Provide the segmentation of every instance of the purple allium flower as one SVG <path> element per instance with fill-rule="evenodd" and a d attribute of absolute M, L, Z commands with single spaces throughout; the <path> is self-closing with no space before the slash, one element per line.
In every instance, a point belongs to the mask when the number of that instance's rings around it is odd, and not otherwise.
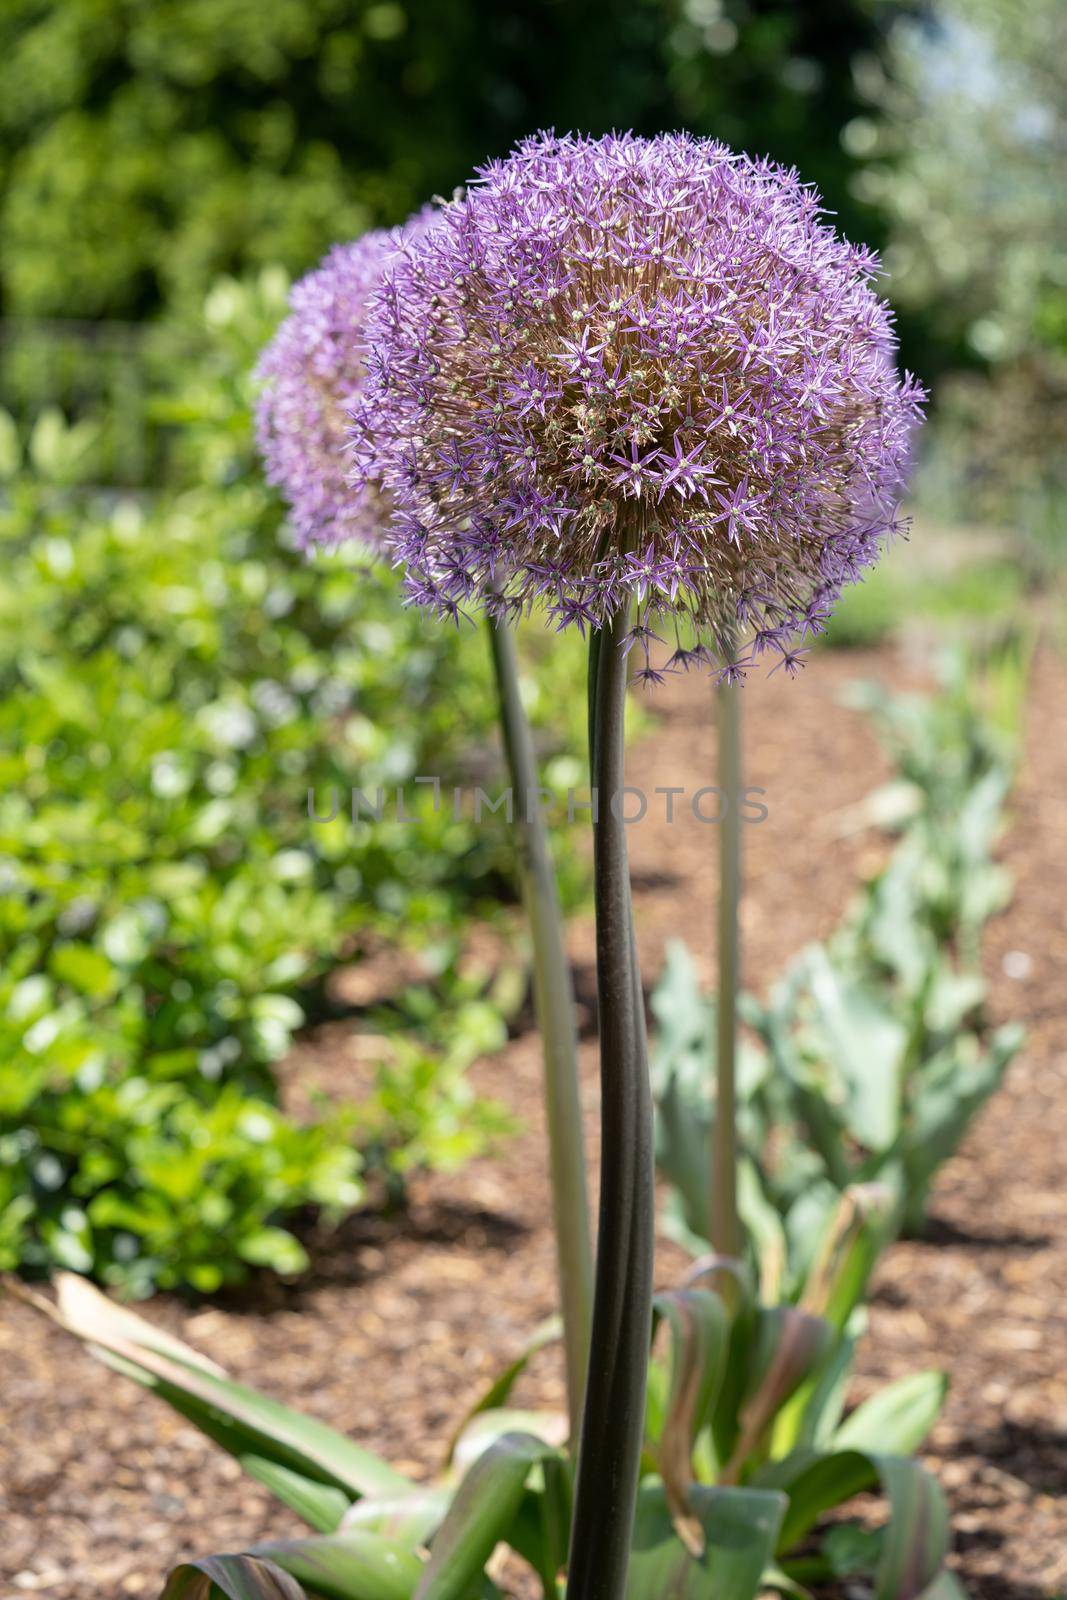
<path fill-rule="evenodd" d="M 378 486 L 369 481 L 356 488 L 350 482 L 350 409 L 359 395 L 365 373 L 364 329 L 370 295 L 378 287 L 385 265 L 395 256 L 400 238 L 418 234 L 433 213 L 420 213 L 400 231 L 371 231 L 352 243 L 334 247 L 319 267 L 295 284 L 290 296 L 290 313 L 261 357 L 255 374 L 264 384 L 257 408 L 257 439 L 270 482 L 280 487 L 289 503 L 299 543 L 332 546 L 350 538 L 373 543 L 379 539 L 384 509 Z"/>
<path fill-rule="evenodd" d="M 897 506 L 923 393 L 913 379 L 896 375 L 891 314 L 869 285 L 878 264 L 871 252 L 840 240 L 822 219 L 818 197 L 791 172 L 685 135 L 584 137 L 537 135 L 482 170 L 468 192 L 445 207 L 433 231 L 405 246 L 385 274 L 368 319 L 368 374 L 354 433 L 357 483 L 382 482 L 392 500 L 389 540 L 415 599 L 453 617 L 472 601 L 504 614 L 542 599 L 560 624 L 601 624 L 627 597 L 637 597 L 641 628 L 668 613 L 693 619 L 700 642 L 674 659 L 721 660 L 738 626 L 749 635 L 748 660 L 769 648 L 790 652 L 795 634 L 819 631 L 843 585 L 876 559 L 885 536 L 899 527 Z"/>

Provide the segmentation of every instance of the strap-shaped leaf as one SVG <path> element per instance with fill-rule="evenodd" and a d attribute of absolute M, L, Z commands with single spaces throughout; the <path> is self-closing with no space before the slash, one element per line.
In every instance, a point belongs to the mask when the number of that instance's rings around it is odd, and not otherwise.
<path fill-rule="evenodd" d="M 218 1555 L 183 1564 L 171 1572 L 160 1600 L 214 1600 L 219 1593 L 229 1600 L 307 1600 L 303 1589 L 292 1577 L 269 1561 L 247 1555 Z"/>
<path fill-rule="evenodd" d="M 945 1568 L 922 1593 L 921 1600 L 969 1600 L 967 1593 L 960 1582 L 952 1572 Z"/>
<path fill-rule="evenodd" d="M 703 1552 L 697 1557 L 687 1549 L 675 1530 L 663 1486 L 647 1479 L 639 1493 L 625 1600 L 744 1600 L 753 1600 L 760 1591 L 762 1574 L 771 1562 L 786 1502 L 783 1494 L 761 1490 L 712 1488 L 697 1485 L 690 1492 L 690 1513 L 699 1523 L 703 1538 Z"/>
<path fill-rule="evenodd" d="M 825 1512 L 844 1503 L 854 1495 L 880 1484 L 889 1501 L 890 1517 L 884 1532 L 874 1591 L 875 1600 L 917 1600 L 940 1573 L 948 1547 L 948 1518 L 943 1496 L 937 1482 L 917 1461 L 897 1456 L 884 1456 L 856 1450 L 845 1450 L 826 1455 L 799 1455 L 763 1470 L 760 1482 L 784 1490 L 789 1500 L 776 1551 L 781 1557 L 800 1542 Z"/>
<path fill-rule="evenodd" d="M 244 1448 L 235 1430 L 225 1430 L 221 1428 L 212 1428 L 212 1437 L 215 1443 L 222 1443 L 225 1432 L 233 1436 L 233 1447 L 230 1451 L 239 1461 L 244 1471 L 267 1488 L 283 1504 L 290 1508 L 318 1533 L 331 1533 L 339 1527 L 353 1504 L 350 1494 L 344 1490 L 309 1477 L 266 1457 L 258 1456 Z"/>
<path fill-rule="evenodd" d="M 484 1412 L 503 1408 L 516 1382 L 525 1370 L 532 1358 L 541 1350 L 562 1337 L 562 1318 L 550 1317 L 536 1328 L 525 1346 L 516 1358 L 503 1369 L 464 1416 L 450 1441 L 446 1456 L 446 1468 L 451 1465 L 459 1442 L 475 1417 Z"/>
<path fill-rule="evenodd" d="M 855 1449 L 908 1457 L 920 1448 L 940 1414 L 948 1390 L 948 1379 L 945 1373 L 932 1369 L 907 1376 L 887 1385 L 853 1411 L 835 1432 L 831 1447 L 836 1450 Z"/>
<path fill-rule="evenodd" d="M 459 1600 L 477 1579 L 497 1544 L 508 1537 L 521 1505 L 529 1473 L 536 1464 L 558 1456 L 558 1452 L 530 1434 L 504 1434 L 470 1467 L 432 1543 L 430 1560 L 423 1573 L 416 1592 L 416 1600 Z"/>
<path fill-rule="evenodd" d="M 425 1565 L 408 1545 L 362 1529 L 346 1531 L 323 1538 L 310 1538 L 255 1545 L 249 1555 L 276 1565 L 320 1600 L 411 1600 Z"/>
<path fill-rule="evenodd" d="M 839 1331 L 843 1331 L 853 1311 L 862 1298 L 872 1267 L 891 1230 L 895 1209 L 895 1195 L 885 1183 L 851 1184 L 842 1194 L 820 1240 L 799 1301 L 799 1308 L 822 1317 Z"/>
<path fill-rule="evenodd" d="M 795 1415 L 791 1447 L 778 1453 L 779 1457 L 799 1449 L 831 1449 L 834 1435 L 843 1415 L 857 1341 L 866 1317 L 861 1312 L 855 1320 L 860 1326 L 851 1326 L 839 1339 L 831 1354 L 814 1376 L 805 1383 L 786 1409 Z M 799 1398 L 799 1418 L 794 1411 Z"/>
<path fill-rule="evenodd" d="M 941 1489 L 935 1479 L 915 1460 L 894 1456 L 878 1456 L 873 1459 L 883 1489 L 890 1503 L 890 1521 L 886 1530 L 875 1582 L 874 1600 L 918 1600 L 941 1571 L 949 1545 L 948 1512 Z"/>
<path fill-rule="evenodd" d="M 822 1319 L 788 1306 L 759 1309 L 756 1320 L 755 1348 L 751 1361 L 746 1395 L 739 1412 L 739 1431 L 731 1456 L 720 1477 L 723 1483 L 736 1483 L 746 1462 L 760 1444 L 781 1409 L 803 1382 L 817 1372 L 830 1353 L 834 1343 L 834 1330 Z"/>
<path fill-rule="evenodd" d="M 559 1574 L 566 1568 L 573 1507 L 573 1475 L 569 1459 L 562 1453 L 543 1460 L 533 1482 L 527 1485 L 521 1504 L 508 1532 L 508 1543 L 538 1572 L 545 1596 L 556 1596 Z"/>
<path fill-rule="evenodd" d="M 784 1517 L 777 1548 L 781 1556 L 791 1551 L 815 1525 L 824 1512 L 844 1503 L 858 1493 L 876 1487 L 878 1480 L 877 1472 L 869 1454 L 857 1451 L 838 1451 L 824 1455 L 810 1450 L 796 1452 L 784 1461 L 769 1463 L 759 1470 L 756 1481 L 762 1486 L 779 1488 L 788 1495 L 788 1508 Z"/>
<path fill-rule="evenodd" d="M 117 1307 L 80 1276 L 59 1275 L 57 1320 L 110 1365 L 152 1390 L 241 1462 L 249 1474 L 265 1482 L 283 1501 L 324 1532 L 338 1523 L 343 1508 L 338 1498 L 316 1494 L 315 1484 L 342 1491 L 348 1502 L 366 1493 L 401 1493 L 415 1488 L 409 1479 L 332 1428 L 227 1377 L 219 1366 L 124 1308 Z M 271 1465 L 285 1469 L 285 1474 L 270 1473 Z"/>
<path fill-rule="evenodd" d="M 710 1253 L 695 1260 L 684 1276 L 682 1286 L 687 1289 L 702 1286 L 717 1293 L 731 1317 L 755 1302 L 756 1290 L 751 1270 L 747 1263 L 735 1257 Z"/>
<path fill-rule="evenodd" d="M 775 1418 L 771 1455 L 781 1458 L 798 1448 L 811 1446 L 834 1427 L 825 1420 L 835 1392 L 835 1365 L 840 1371 L 850 1360 L 848 1331 L 878 1255 L 899 1220 L 898 1198 L 895 1189 L 887 1183 L 853 1183 L 839 1197 L 823 1227 L 797 1308 L 822 1318 L 840 1337 L 831 1355 L 803 1381 Z M 909 1448 L 888 1444 L 889 1449 L 909 1454 Z"/>
<path fill-rule="evenodd" d="M 360 1530 L 380 1535 L 412 1549 L 428 1544 L 447 1513 L 454 1491 L 450 1488 L 428 1486 L 400 1495 L 365 1496 L 347 1508 L 341 1525 L 342 1531 Z"/>
<path fill-rule="evenodd" d="M 679 1536 L 689 1549 L 699 1554 L 703 1543 L 702 1529 L 690 1511 L 688 1497 L 693 1480 L 692 1455 L 696 1436 L 707 1417 L 719 1389 L 725 1368 L 730 1324 L 720 1298 L 706 1290 L 688 1289 L 659 1294 L 654 1301 L 654 1313 L 670 1330 L 670 1385 L 658 1449 L 658 1460 L 666 1498 Z"/>
<path fill-rule="evenodd" d="M 569 1431 L 568 1419 L 563 1412 L 535 1412 L 506 1409 L 477 1411 L 457 1440 L 453 1453 L 453 1471 L 458 1474 L 464 1474 L 477 1458 L 486 1452 L 498 1438 L 508 1433 L 531 1434 L 553 1448 L 561 1447 L 566 1443 Z"/>

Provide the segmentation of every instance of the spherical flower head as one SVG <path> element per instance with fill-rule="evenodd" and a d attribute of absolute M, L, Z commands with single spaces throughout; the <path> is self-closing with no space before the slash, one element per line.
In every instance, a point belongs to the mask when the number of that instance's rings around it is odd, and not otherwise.
<path fill-rule="evenodd" d="M 891 315 L 870 287 L 878 263 L 869 251 L 840 240 L 823 220 L 817 196 L 791 172 L 685 135 L 585 137 L 537 135 L 494 164 L 388 267 L 370 313 L 368 381 L 356 415 L 357 479 L 382 481 L 392 499 L 389 538 L 414 597 L 449 616 L 477 602 L 501 613 L 543 600 L 561 624 L 599 625 L 629 600 L 637 601 L 636 639 L 674 618 L 678 662 L 737 659 L 734 640 L 745 634 L 744 660 L 774 648 L 792 665 L 796 635 L 820 628 L 844 584 L 870 564 L 893 529 L 922 391 L 895 371 Z"/>
<path fill-rule="evenodd" d="M 270 481 L 281 489 L 289 505 L 299 544 L 333 546 L 352 538 L 374 545 L 379 540 L 384 508 L 378 485 L 365 481 L 357 488 L 349 482 L 351 466 L 349 441 L 350 411 L 360 395 L 365 375 L 365 327 L 370 298 L 402 238 L 417 234 L 429 221 L 424 212 L 398 231 L 376 230 L 331 250 L 319 267 L 297 283 L 290 294 L 290 313 L 260 359 L 255 375 L 264 383 L 257 406 L 257 439 Z"/>

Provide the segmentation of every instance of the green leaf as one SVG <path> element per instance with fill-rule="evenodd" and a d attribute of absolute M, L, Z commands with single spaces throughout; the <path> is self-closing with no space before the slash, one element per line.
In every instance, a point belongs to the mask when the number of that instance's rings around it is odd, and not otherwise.
<path fill-rule="evenodd" d="M 695 1557 L 676 1534 L 663 1486 L 647 1479 L 639 1490 L 625 1600 L 742 1600 L 752 1600 L 759 1593 L 764 1569 L 770 1563 L 786 1503 L 784 1495 L 763 1490 L 695 1486 L 690 1490 L 689 1511 L 702 1530 L 703 1554 Z"/>
<path fill-rule="evenodd" d="M 172 1571 L 162 1592 L 161 1600 L 211 1600 L 218 1591 L 229 1600 L 307 1600 L 303 1589 L 291 1576 L 268 1561 L 248 1555 L 218 1555 L 183 1564 Z"/>
<path fill-rule="evenodd" d="M 928 1587 L 922 1593 L 921 1600 L 968 1600 L 968 1595 L 960 1582 L 952 1572 L 946 1569 L 942 1571 Z"/>
<path fill-rule="evenodd" d="M 897 1134 L 899 1115 L 899 1081 L 907 1038 L 907 1028 L 876 996 L 857 983 L 844 981 L 821 947 L 814 947 L 808 957 L 808 978 L 822 1033 L 835 1067 L 849 1097 L 848 1123 L 856 1140 L 870 1150 L 887 1149 Z"/>
<path fill-rule="evenodd" d="M 932 1369 L 908 1376 L 887 1385 L 853 1411 L 836 1431 L 830 1447 L 835 1450 L 861 1450 L 905 1456 L 913 1454 L 923 1443 L 940 1414 L 948 1388 L 948 1379 L 945 1373 Z"/>
<path fill-rule="evenodd" d="M 107 1299 L 82 1278 L 62 1273 L 57 1279 L 59 1321 L 105 1360 L 157 1393 L 263 1481 L 262 1462 L 272 1463 L 305 1480 L 342 1490 L 349 1499 L 373 1493 L 401 1493 L 415 1489 L 412 1481 L 328 1426 L 228 1378 L 218 1366 L 188 1346 Z M 268 1484 L 285 1500 L 302 1515 L 310 1490 L 276 1474 Z M 323 1502 L 320 1496 L 312 1526 L 323 1526 Z"/>
<path fill-rule="evenodd" d="M 815 1525 L 824 1512 L 844 1503 L 855 1495 L 876 1486 L 878 1479 L 877 1471 L 870 1455 L 856 1451 L 836 1451 L 831 1454 L 821 1454 L 809 1450 L 796 1452 L 784 1461 L 766 1464 L 758 1474 L 758 1484 L 780 1489 L 788 1495 L 788 1506 L 781 1529 L 777 1547 L 778 1554 L 783 1555 L 792 1550 Z"/>
<path fill-rule="evenodd" d="M 237 1457 L 246 1473 L 267 1488 L 283 1504 L 287 1506 L 319 1533 L 331 1533 L 339 1527 L 353 1503 L 345 1490 L 315 1480 L 265 1457 L 255 1455 L 242 1450 L 239 1441 L 235 1440 L 237 1448 L 230 1451 Z M 211 1435 L 216 1443 L 221 1443 L 220 1430 Z"/>
<path fill-rule="evenodd" d="M 263 1226 L 241 1238 L 237 1247 L 239 1257 L 253 1265 L 268 1267 L 283 1276 L 296 1276 L 306 1270 L 309 1264 L 307 1253 L 297 1239 L 285 1229 L 275 1226 Z"/>
<path fill-rule="evenodd" d="M 762 1579 L 763 1588 L 792 1597 L 796 1600 L 812 1600 L 811 1593 L 779 1568 L 773 1566 L 765 1569 Z"/>
<path fill-rule="evenodd" d="M 322 1600 L 411 1600 L 425 1565 L 407 1544 L 361 1529 L 346 1531 L 323 1538 L 304 1539 L 256 1545 L 250 1553 L 275 1564 Z"/>
<path fill-rule="evenodd" d="M 411 1548 L 426 1545 L 443 1520 L 453 1496 L 452 1489 L 440 1487 L 425 1487 L 400 1495 L 366 1496 L 349 1506 L 342 1517 L 342 1531 L 359 1530 L 377 1534 Z"/>
<path fill-rule="evenodd" d="M 776 1417 L 771 1453 L 780 1458 L 798 1447 L 815 1443 L 821 1420 L 851 1360 L 851 1346 L 844 1334 L 863 1296 L 873 1265 L 891 1230 L 897 1211 L 895 1191 L 887 1184 L 852 1184 L 842 1193 L 824 1227 L 800 1297 L 798 1309 L 821 1316 L 839 1335 L 834 1351 L 806 1377 Z"/>
<path fill-rule="evenodd" d="M 813 1447 L 823 1450 L 828 1448 L 842 1417 L 858 1338 L 867 1321 L 862 1311 L 857 1311 L 845 1333 L 840 1336 L 836 1347 L 815 1378 L 803 1386 L 803 1412 L 796 1430 L 794 1449 Z"/>
<path fill-rule="evenodd" d="M 688 1507 L 688 1494 L 693 1481 L 692 1454 L 695 1440 L 717 1395 L 725 1369 L 729 1337 L 729 1322 L 721 1300 L 707 1290 L 689 1289 L 660 1294 L 654 1298 L 654 1312 L 670 1329 L 670 1382 L 664 1419 L 658 1445 L 658 1462 L 666 1496 L 679 1535 L 691 1549 L 699 1550 L 701 1539 L 699 1527 L 693 1525 Z"/>
<path fill-rule="evenodd" d="M 523 1499 L 527 1480 L 534 1465 L 558 1456 L 558 1452 L 530 1435 L 504 1434 L 473 1464 L 463 1481 L 434 1540 L 429 1561 L 416 1590 L 416 1600 L 459 1600 L 477 1579 L 497 1544 L 508 1536 Z"/>
<path fill-rule="evenodd" d="M 100 952 L 88 944 L 72 942 L 58 945 L 53 952 L 49 963 L 53 975 L 59 982 L 67 984 L 94 999 L 100 999 L 110 994 L 117 985 L 117 975 L 111 962 Z"/>
<path fill-rule="evenodd" d="M 783 1556 L 806 1536 L 822 1514 L 880 1483 L 889 1501 L 890 1517 L 883 1534 L 882 1551 L 876 1575 L 874 1600 L 916 1600 L 940 1572 L 948 1547 L 948 1518 L 940 1486 L 918 1462 L 903 1457 L 875 1455 L 853 1449 L 820 1456 L 812 1452 L 797 1455 L 761 1471 L 760 1482 L 784 1490 L 789 1500 L 776 1551 Z"/>
<path fill-rule="evenodd" d="M 890 1232 L 895 1208 L 895 1195 L 885 1183 L 851 1184 L 843 1191 L 820 1240 L 799 1301 L 800 1308 L 823 1318 L 841 1332 L 863 1295 L 873 1265 Z"/>
<path fill-rule="evenodd" d="M 509 1433 L 529 1434 L 553 1448 L 566 1444 L 569 1430 L 568 1420 L 564 1412 L 536 1412 L 511 1408 L 476 1412 L 456 1443 L 452 1458 L 453 1472 L 464 1472 L 502 1436 Z"/>
<path fill-rule="evenodd" d="M 515 1384 L 535 1354 L 548 1345 L 559 1340 L 562 1335 L 562 1318 L 555 1316 L 543 1322 L 533 1333 L 525 1346 L 514 1360 L 507 1365 L 489 1385 L 475 1404 L 467 1411 L 453 1435 L 446 1454 L 446 1467 L 451 1465 L 459 1440 L 466 1432 L 473 1418 L 483 1412 L 500 1409 L 508 1399 Z"/>
<path fill-rule="evenodd" d="M 895 1456 L 879 1456 L 873 1458 L 884 1491 L 890 1501 L 890 1520 L 885 1533 L 882 1555 L 876 1575 L 874 1600 L 917 1600 L 940 1572 L 948 1549 L 949 1538 L 948 1515 L 942 1491 L 932 1476 L 917 1461 Z"/>
<path fill-rule="evenodd" d="M 541 1461 L 539 1472 L 541 1483 L 533 1482 L 526 1488 L 521 1505 L 508 1533 L 508 1543 L 538 1572 L 546 1598 L 556 1595 L 559 1574 L 566 1568 L 573 1509 L 573 1477 L 569 1461 L 563 1454 Z"/>
<path fill-rule="evenodd" d="M 779 1211 L 765 1193 L 759 1169 L 755 1162 L 742 1155 L 738 1162 L 738 1208 L 741 1220 L 750 1239 L 755 1258 L 759 1262 L 760 1298 L 767 1304 L 776 1304 L 785 1297 L 783 1291 L 788 1263 L 788 1240 Z"/>
<path fill-rule="evenodd" d="M 723 1482 L 736 1482 L 746 1462 L 759 1446 L 781 1410 L 804 1381 L 816 1373 L 830 1354 L 834 1343 L 834 1330 L 824 1320 L 789 1306 L 758 1309 L 756 1321 L 755 1344 L 749 1371 L 746 1396 L 739 1412 L 739 1431 L 730 1458 L 721 1476 Z"/>

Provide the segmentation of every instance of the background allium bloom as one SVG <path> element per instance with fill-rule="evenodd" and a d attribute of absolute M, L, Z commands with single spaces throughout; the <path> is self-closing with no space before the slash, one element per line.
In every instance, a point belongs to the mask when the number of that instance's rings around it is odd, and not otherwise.
<path fill-rule="evenodd" d="M 819 630 L 843 584 L 874 560 L 895 516 L 922 390 L 896 374 L 890 312 L 870 288 L 875 256 L 838 239 L 821 218 L 819 199 L 790 172 L 681 134 L 648 140 L 626 135 L 595 139 L 536 135 L 505 160 L 485 166 L 466 195 L 446 206 L 438 226 L 390 265 L 370 313 L 368 379 L 355 436 L 361 475 L 385 483 L 394 505 L 390 537 L 416 598 L 450 615 L 474 600 L 505 610 L 542 597 L 561 624 L 602 622 L 628 594 L 640 600 L 639 640 L 667 613 L 692 617 L 703 645 L 676 651 L 673 662 L 723 655 L 727 635 L 739 624 L 749 633 L 748 656 L 776 647 L 792 665 L 795 634 Z"/>
<path fill-rule="evenodd" d="M 257 408 L 257 437 L 269 480 L 282 490 L 289 504 L 299 543 L 333 545 L 352 538 L 371 543 L 379 539 L 383 508 L 378 488 L 369 482 L 354 488 L 348 481 L 351 465 L 348 440 L 350 412 L 364 382 L 364 334 L 370 294 L 378 287 L 385 265 L 396 255 L 400 233 L 374 230 L 352 243 L 334 247 L 319 267 L 295 285 L 290 295 L 290 313 L 261 357 L 256 376 L 265 383 Z M 417 233 L 427 219 L 424 212 L 404 230 Z"/>

